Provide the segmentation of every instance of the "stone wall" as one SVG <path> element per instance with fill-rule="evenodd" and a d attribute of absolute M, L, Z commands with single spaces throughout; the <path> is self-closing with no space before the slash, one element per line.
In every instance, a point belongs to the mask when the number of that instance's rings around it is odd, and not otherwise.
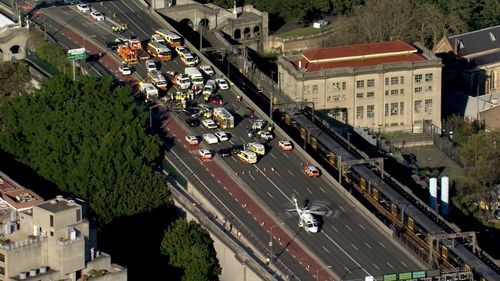
<path fill-rule="evenodd" d="M 279 35 L 280 34 L 269 36 L 268 45 L 268 51 L 278 51 L 281 53 L 286 54 L 295 52 L 299 52 L 303 50 L 322 48 L 325 47 L 329 36 L 333 34 L 334 30 L 331 28 L 320 33 L 312 35 L 290 38 L 284 38 Z"/>

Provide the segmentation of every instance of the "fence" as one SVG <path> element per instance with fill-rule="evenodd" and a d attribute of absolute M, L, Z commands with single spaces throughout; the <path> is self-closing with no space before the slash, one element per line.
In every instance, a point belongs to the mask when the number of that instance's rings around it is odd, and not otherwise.
<path fill-rule="evenodd" d="M 441 134 L 442 129 L 431 124 L 425 125 L 423 131 L 424 135 L 431 137 L 435 146 L 437 147 L 458 165 L 463 168 L 464 164 L 458 152 L 457 145 L 447 138 Z"/>

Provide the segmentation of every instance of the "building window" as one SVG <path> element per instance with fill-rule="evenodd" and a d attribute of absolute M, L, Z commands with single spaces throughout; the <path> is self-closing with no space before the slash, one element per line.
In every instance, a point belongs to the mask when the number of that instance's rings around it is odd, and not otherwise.
<path fill-rule="evenodd" d="M 428 113 L 432 113 L 432 99 L 426 99 L 425 102 L 425 112 Z"/>
<path fill-rule="evenodd" d="M 82 210 L 78 209 L 76 211 L 76 220 L 77 222 L 81 220 L 81 211 Z"/>
<path fill-rule="evenodd" d="M 399 114 L 402 115 L 404 115 L 404 102 L 400 102 Z"/>
<path fill-rule="evenodd" d="M 390 80 L 391 85 L 395 85 L 399 84 L 399 78 L 397 77 L 391 77 Z"/>
<path fill-rule="evenodd" d="M 303 92 L 305 95 L 309 94 L 310 88 L 310 86 L 308 85 L 304 85 L 303 88 Z"/>
<path fill-rule="evenodd" d="M 422 91 L 422 87 L 417 87 L 414 89 L 415 93 L 416 94 L 423 92 Z"/>
<path fill-rule="evenodd" d="M 54 219 L 53 215 L 50 215 L 50 227 L 54 227 Z"/>
<path fill-rule="evenodd" d="M 404 95 L 404 89 L 400 89 L 400 95 Z"/>
<path fill-rule="evenodd" d="M 4 267 L 0 267 L 0 275 L 5 275 L 5 268 Z"/>
<path fill-rule="evenodd" d="M 433 74 L 431 73 L 427 74 L 425 74 L 425 82 L 432 82 L 433 80 Z"/>
<path fill-rule="evenodd" d="M 388 96 L 389 94 L 389 90 L 385 90 L 385 95 Z"/>
<path fill-rule="evenodd" d="M 422 101 L 420 100 L 415 100 L 414 109 L 415 113 L 420 113 L 422 108 Z"/>
<path fill-rule="evenodd" d="M 366 97 L 369 98 L 373 98 L 374 96 L 374 92 L 367 92 L 367 93 Z"/>
<path fill-rule="evenodd" d="M 54 232 L 52 231 L 50 231 L 50 236 L 53 237 L 54 236 Z"/>
<path fill-rule="evenodd" d="M 332 100 L 332 96 L 327 96 L 327 102 L 331 102 Z"/>
<path fill-rule="evenodd" d="M 419 74 L 415 75 L 415 83 L 421 83 L 422 81 L 422 74 Z"/>
<path fill-rule="evenodd" d="M 0 262 L 4 262 L 5 260 L 5 255 L 2 253 L 0 253 Z"/>
<path fill-rule="evenodd" d="M 318 94 L 318 85 L 313 85 L 312 89 L 312 93 L 314 94 Z"/>
<path fill-rule="evenodd" d="M 358 98 L 363 98 L 364 94 L 365 93 L 357 93 L 356 96 Z"/>
<path fill-rule="evenodd" d="M 394 89 L 390 91 L 390 94 L 393 95 L 398 95 L 398 92 L 400 92 L 396 89 Z"/>
<path fill-rule="evenodd" d="M 374 118 L 374 105 L 367 105 L 367 118 Z"/>
<path fill-rule="evenodd" d="M 359 119 L 363 119 L 364 107 L 365 106 L 357 106 L 356 109 L 356 118 Z"/>
<path fill-rule="evenodd" d="M 364 80 L 358 80 L 360 81 L 356 81 L 356 88 L 364 88 Z"/>
<path fill-rule="evenodd" d="M 432 92 L 432 86 L 426 86 L 425 88 L 425 92 Z"/>
<path fill-rule="evenodd" d="M 389 78 L 385 78 L 385 84 L 386 86 L 389 85 Z"/>
<path fill-rule="evenodd" d="M 387 102 L 385 105 L 385 116 L 388 116 L 389 114 L 389 105 Z"/>
<path fill-rule="evenodd" d="M 404 84 L 404 76 L 400 76 L 400 84 Z"/>
<path fill-rule="evenodd" d="M 373 79 L 368 79 L 367 82 L 367 87 L 374 87 L 375 85 L 375 80 Z"/>
<path fill-rule="evenodd" d="M 342 82 L 342 90 L 345 90 L 346 88 L 346 82 Z"/>
<path fill-rule="evenodd" d="M 340 99 L 340 95 L 335 95 L 337 96 L 333 96 L 333 100 L 335 101 L 339 101 Z"/>
<path fill-rule="evenodd" d="M 390 115 L 393 116 L 398 115 L 398 108 L 399 104 L 397 103 L 391 103 L 390 106 Z"/>

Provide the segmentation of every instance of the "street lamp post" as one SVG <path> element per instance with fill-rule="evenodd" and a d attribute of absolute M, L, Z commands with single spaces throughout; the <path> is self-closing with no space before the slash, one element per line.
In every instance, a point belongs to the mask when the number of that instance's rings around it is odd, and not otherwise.
<path fill-rule="evenodd" d="M 316 280 L 319 281 L 319 271 L 320 273 L 323 269 L 324 270 L 328 268 L 331 268 L 332 266 L 330 265 L 324 268 L 321 268 L 317 270 L 316 271 Z"/>
<path fill-rule="evenodd" d="M 274 227 L 280 226 L 284 224 L 284 222 L 273 225 L 269 229 L 269 234 L 270 232 L 269 241 L 269 257 L 270 261 L 273 261 L 274 257 L 273 252 L 273 239 L 272 232 Z"/>

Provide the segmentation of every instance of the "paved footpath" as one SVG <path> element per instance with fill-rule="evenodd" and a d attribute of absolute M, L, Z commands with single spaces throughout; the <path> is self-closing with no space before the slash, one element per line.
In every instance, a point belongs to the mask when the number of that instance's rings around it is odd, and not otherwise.
<path fill-rule="evenodd" d="M 204 161 L 198 158 L 200 162 L 205 168 L 216 180 L 220 181 L 221 186 L 258 222 L 261 227 L 269 233 L 270 229 L 266 226 L 277 226 L 273 228 L 273 237 L 281 246 L 285 246 L 282 241 L 288 241 L 285 250 L 291 254 L 301 265 L 315 277 L 315 272 L 320 271 L 318 280 L 330 280 L 331 276 L 325 271 L 323 267 L 316 262 L 286 231 L 279 226 L 276 221 L 265 212 L 263 208 L 256 203 L 254 201 L 244 189 L 228 176 L 226 171 L 221 168 L 215 161 Z M 169 132 L 175 137 L 178 143 L 182 144 L 184 136 L 189 134 L 179 122 L 177 118 L 169 118 L 168 127 Z M 197 146 L 185 146 L 193 155 L 193 157 L 197 157 L 196 155 Z M 235 230 L 236 235 L 239 232 Z"/>

